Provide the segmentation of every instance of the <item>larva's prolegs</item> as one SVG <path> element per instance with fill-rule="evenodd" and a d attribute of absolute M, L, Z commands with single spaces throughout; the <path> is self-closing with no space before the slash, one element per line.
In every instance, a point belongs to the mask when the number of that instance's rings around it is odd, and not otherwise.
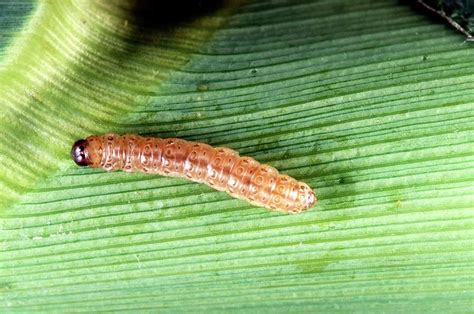
<path fill-rule="evenodd" d="M 206 144 L 187 141 L 175 138 L 162 139 L 128 134 L 123 136 L 112 134 L 107 134 L 100 136 L 91 136 L 84 140 L 77 141 L 74 145 L 71 152 L 72 157 L 78 165 L 96 168 L 100 167 L 108 171 L 121 170 L 129 172 L 137 171 L 156 174 L 182 177 L 197 182 L 204 183 L 218 190 L 225 191 L 234 197 L 246 200 L 255 205 L 265 207 L 270 209 L 294 213 L 300 212 L 313 206 L 317 201 L 311 188 L 307 185 L 279 172 L 269 165 L 261 164 L 251 157 L 240 157 L 238 153 L 231 149 L 219 147 L 214 148 Z"/>

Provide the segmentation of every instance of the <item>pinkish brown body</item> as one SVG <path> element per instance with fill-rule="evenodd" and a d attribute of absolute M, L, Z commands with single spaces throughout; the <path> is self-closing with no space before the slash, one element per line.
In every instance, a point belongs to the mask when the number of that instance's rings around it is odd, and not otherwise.
<path fill-rule="evenodd" d="M 269 209 L 291 213 L 298 213 L 312 207 L 316 202 L 316 197 L 308 185 L 278 172 L 275 168 L 265 164 L 261 164 L 250 157 L 240 157 L 236 151 L 226 148 L 214 148 L 206 144 L 187 141 L 175 138 L 164 139 L 134 135 L 125 135 L 108 134 L 100 136 L 91 136 L 74 144 L 71 153 L 73 159 L 78 165 L 96 168 L 103 168 L 108 171 L 121 170 L 129 172 L 138 171 L 169 176 L 183 177 L 193 181 L 206 184 L 220 191 L 225 191 L 234 197 L 245 200 L 256 206 L 265 207 Z"/>

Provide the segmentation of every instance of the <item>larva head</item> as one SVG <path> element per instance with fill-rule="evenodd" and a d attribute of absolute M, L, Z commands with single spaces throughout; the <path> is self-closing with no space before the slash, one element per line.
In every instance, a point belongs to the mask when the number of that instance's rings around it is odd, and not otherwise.
<path fill-rule="evenodd" d="M 80 166 L 88 166 L 94 168 L 100 167 L 102 164 L 102 160 L 103 144 L 102 137 L 98 136 L 90 136 L 85 139 L 78 140 L 72 147 L 71 152 L 71 156 L 75 163 Z"/>
<path fill-rule="evenodd" d="M 87 148 L 88 144 L 87 140 L 82 139 L 77 141 L 73 144 L 71 151 L 71 156 L 75 163 L 80 166 L 86 166 L 90 165 L 91 162 L 89 157 L 89 153 Z"/>

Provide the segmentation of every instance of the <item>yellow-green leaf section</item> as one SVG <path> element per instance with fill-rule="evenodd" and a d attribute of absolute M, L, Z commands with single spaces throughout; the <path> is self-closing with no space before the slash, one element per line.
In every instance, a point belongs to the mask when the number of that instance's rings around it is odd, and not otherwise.
<path fill-rule="evenodd" d="M 474 50 L 458 33 L 418 15 L 396 1 L 215 1 L 166 5 L 148 1 L 57 1 L 0 1 L 0 251 L 0 308 L 2 312 L 51 311 L 57 312 L 138 311 L 257 311 L 382 312 L 473 311 L 474 236 Z M 180 179 L 77 168 L 68 156 L 72 141 L 91 134 L 114 131 L 183 138 L 231 148 L 269 164 L 314 187 L 320 200 L 316 207 L 300 216 L 272 213 L 203 186 Z"/>

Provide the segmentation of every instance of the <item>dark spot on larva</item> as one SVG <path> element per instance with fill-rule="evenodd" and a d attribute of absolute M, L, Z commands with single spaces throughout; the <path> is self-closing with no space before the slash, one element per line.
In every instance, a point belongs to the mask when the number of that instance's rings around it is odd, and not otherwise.
<path fill-rule="evenodd" d="M 258 72 L 258 70 L 256 69 L 252 69 L 250 72 L 251 75 L 256 76 Z"/>
<path fill-rule="evenodd" d="M 110 141 L 111 141 L 115 138 L 113 136 L 109 136 L 106 138 Z"/>
<path fill-rule="evenodd" d="M 200 144 L 194 144 L 193 147 L 195 148 L 199 148 L 200 146 Z"/>
<path fill-rule="evenodd" d="M 87 141 L 83 139 L 76 141 L 73 145 L 71 151 L 71 157 L 77 165 L 82 166 L 86 166 L 90 165 L 91 161 L 90 162 L 89 154 L 87 148 Z"/>

